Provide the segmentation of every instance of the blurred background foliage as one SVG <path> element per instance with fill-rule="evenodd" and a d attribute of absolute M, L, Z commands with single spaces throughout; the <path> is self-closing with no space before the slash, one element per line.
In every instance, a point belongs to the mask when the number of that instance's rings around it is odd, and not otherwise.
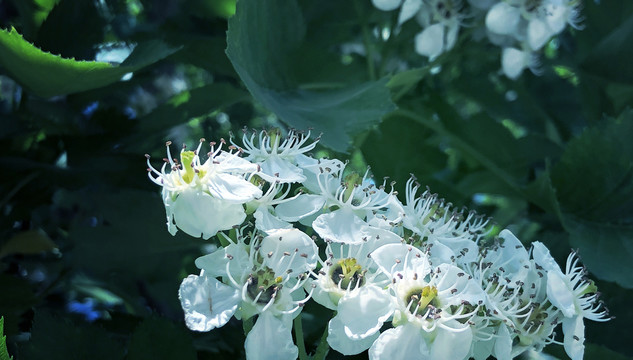
<path fill-rule="evenodd" d="M 453 50 L 430 63 L 413 51 L 412 39 L 418 29 L 408 22 L 396 30 L 396 12 L 378 12 L 368 0 L 340 1 L 291 0 L 135 0 L 5 0 L 0 1 L 0 126 L 2 180 L 0 184 L 0 311 L 9 354 L 18 359 L 232 359 L 244 356 L 242 326 L 237 320 L 206 334 L 186 330 L 176 291 L 182 278 L 196 271 L 192 261 L 211 243 L 179 234 L 173 238 L 167 233 L 159 189 L 146 178 L 144 153 L 163 158 L 165 140 L 192 145 L 201 137 L 218 140 L 244 128 L 312 128 L 315 136 L 323 132 L 320 154 L 350 159 L 358 169 L 369 165 L 377 178 L 389 176 L 401 191 L 411 173 L 447 200 L 492 216 L 500 228 L 509 227 L 526 243 L 540 239 L 562 264 L 570 249 L 576 247 L 615 319 L 607 323 L 587 323 L 587 359 L 631 359 L 631 337 L 633 286 L 633 110 L 633 2 L 585 0 L 582 11 L 584 31 L 569 30 L 549 42 L 542 57 L 542 76 L 525 73 L 515 82 L 499 74 L 499 49 L 481 39 L 477 26 L 468 27 Z M 312 303 L 303 311 L 307 349 L 313 351 L 330 314 Z M 563 347 L 553 346 L 546 351 L 564 360 Z M 7 355 L 0 345 L 0 359 Z"/>

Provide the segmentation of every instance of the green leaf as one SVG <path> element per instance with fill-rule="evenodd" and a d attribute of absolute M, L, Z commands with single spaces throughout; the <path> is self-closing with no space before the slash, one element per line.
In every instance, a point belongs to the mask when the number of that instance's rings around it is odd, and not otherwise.
<path fill-rule="evenodd" d="M 337 151 L 348 151 L 353 136 L 366 130 L 373 125 L 379 123 L 382 116 L 394 109 L 386 83 L 388 79 L 321 91 L 306 89 L 298 81 L 292 70 L 295 62 L 304 61 L 299 50 L 306 33 L 305 22 L 296 1 L 275 0 L 271 1 L 243 0 L 238 2 L 236 14 L 229 22 L 227 53 L 236 70 L 253 96 L 282 120 L 291 126 L 299 129 L 314 128 L 316 134 L 323 132 L 323 144 Z"/>
<path fill-rule="evenodd" d="M 53 360 L 81 359 L 110 360 L 123 359 L 124 353 L 123 345 L 109 336 L 107 332 L 99 326 L 85 323 L 74 323 L 67 319 L 58 317 L 43 310 L 39 310 L 35 314 L 30 340 L 21 353 L 21 358 L 28 360 L 44 359 Z"/>
<path fill-rule="evenodd" d="M 561 206 L 563 227 L 570 233 L 570 241 L 572 245 L 578 247 L 586 265 L 599 278 L 616 282 L 624 287 L 633 288 L 633 279 L 630 275 L 633 270 L 633 264 L 630 260 L 633 256 L 633 167 L 633 143 L 631 139 L 633 132 L 633 111 L 627 110 L 618 118 L 605 120 L 603 124 L 587 129 L 578 137 L 570 141 L 560 161 L 552 168 L 551 179 Z"/>
<path fill-rule="evenodd" d="M 183 326 L 177 326 L 166 319 L 153 316 L 144 320 L 136 329 L 132 335 L 128 351 L 127 360 L 145 360 L 168 359 L 195 360 L 197 357 L 189 332 Z"/>
<path fill-rule="evenodd" d="M 633 41 L 633 16 L 630 16 L 627 20 L 622 23 L 608 35 L 601 40 L 598 44 L 594 46 L 593 50 L 583 62 L 582 66 L 588 73 L 602 77 L 615 82 L 625 82 L 629 84 L 633 84 L 633 69 L 630 65 L 633 58 L 633 49 L 630 45 Z"/>
<path fill-rule="evenodd" d="M 12 357 L 9 355 L 8 350 L 6 344 L 6 336 L 4 336 L 4 317 L 0 317 L 0 360 L 12 360 Z"/>
<path fill-rule="evenodd" d="M 584 220 L 566 214 L 563 218 L 563 226 L 570 234 L 570 242 L 572 246 L 578 248 L 583 261 L 590 271 L 601 279 L 613 281 L 626 288 L 633 289 L 633 261 L 633 225 L 620 225 Z"/>
<path fill-rule="evenodd" d="M 90 1 L 61 0 L 54 7 L 40 27 L 35 44 L 42 49 L 48 52 L 61 55 L 66 58 L 74 58 L 82 60 L 93 60 L 96 49 L 95 45 L 103 43 L 106 22 L 99 12 L 97 3 Z"/>
<path fill-rule="evenodd" d="M 633 116 L 633 110 L 626 110 L 619 118 L 606 120 L 601 125 L 586 129 L 582 134 L 569 142 L 559 162 L 551 170 L 552 182 L 557 191 L 563 211 L 591 221 L 617 223 L 624 221 L 631 223 L 633 219 L 633 185 Z"/>
<path fill-rule="evenodd" d="M 30 91 L 39 96 L 48 97 L 79 92 L 104 86 L 120 80 L 123 75 L 133 72 L 164 58 L 178 50 L 159 41 L 150 41 L 139 44 L 125 62 L 118 66 L 103 62 L 87 61 L 78 61 L 71 59 L 67 59 L 42 51 L 24 39 L 13 27 L 10 31 L 0 30 L 0 64 L 6 73 Z"/>

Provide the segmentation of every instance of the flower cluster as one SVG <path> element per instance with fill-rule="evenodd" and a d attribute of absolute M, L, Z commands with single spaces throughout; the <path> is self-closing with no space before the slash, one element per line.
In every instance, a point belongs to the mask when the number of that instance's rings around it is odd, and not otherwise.
<path fill-rule="evenodd" d="M 488 39 L 494 44 L 502 48 L 502 69 L 504 74 L 511 79 L 517 79 L 526 67 L 538 73 L 538 53 L 549 40 L 563 31 L 569 25 L 578 29 L 580 21 L 579 14 L 580 0 L 468 0 L 469 7 L 464 6 L 460 0 L 372 0 L 373 5 L 381 10 L 388 11 L 400 8 L 398 26 L 413 17 L 424 29 L 415 37 L 415 51 L 421 55 L 429 57 L 431 61 L 441 54 L 452 49 L 456 42 L 460 27 L 465 26 L 465 19 L 469 19 L 472 24 L 484 24 Z"/>
<path fill-rule="evenodd" d="M 569 256 L 564 272 L 543 244 L 536 241 L 529 250 L 507 229 L 494 236 L 489 220 L 466 210 L 460 211 L 428 190 L 420 193 L 420 186 L 413 177 L 407 182 L 404 203 L 387 183 L 375 183 L 368 170 L 362 175 L 348 170 L 347 164 L 337 159 L 316 159 L 308 154 L 316 145 L 307 134 L 292 131 L 285 137 L 278 131 L 244 134 L 240 147 L 231 139 L 231 145 L 213 143 L 205 161 L 200 158 L 201 144 L 195 151 L 181 150 L 179 162 L 169 154 L 159 172 L 148 160 L 150 180 L 162 186 L 168 230 L 173 234 L 179 229 L 190 235 L 207 239 L 217 234 L 218 247 L 194 261 L 201 273 L 187 276 L 180 286 L 179 295 L 188 328 L 198 331 L 208 331 L 225 325 L 231 318 L 256 320 L 246 339 L 245 348 L 248 359 L 296 359 L 299 353 L 292 336 L 293 320 L 310 300 L 336 312 L 327 326 L 327 345 L 346 356 L 368 351 L 370 359 L 486 359 L 491 356 L 506 360 L 529 350 L 541 351 L 546 344 L 561 343 L 554 330 L 562 323 L 562 344 L 571 359 L 582 359 L 584 351 L 584 319 L 608 321 L 607 309 L 598 300 L 597 288 L 586 277 L 575 252 Z"/>

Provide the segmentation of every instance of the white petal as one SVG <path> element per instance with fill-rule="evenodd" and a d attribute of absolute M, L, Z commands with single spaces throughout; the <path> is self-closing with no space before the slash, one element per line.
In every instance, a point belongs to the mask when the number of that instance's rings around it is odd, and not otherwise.
<path fill-rule="evenodd" d="M 554 271 L 562 273 L 560 266 L 559 266 L 551 255 L 549 249 L 541 242 L 536 241 L 532 243 L 533 248 L 532 250 L 532 254 L 534 261 L 546 271 Z"/>
<path fill-rule="evenodd" d="M 410 323 L 384 331 L 373 344 L 369 351 L 369 360 L 406 359 L 429 359 L 429 351 L 424 338 L 422 337 L 420 329 Z"/>
<path fill-rule="evenodd" d="M 352 339 L 363 339 L 374 334 L 380 329 L 382 325 L 393 313 L 394 309 L 391 297 L 383 290 L 375 286 L 368 285 L 360 288 L 359 290 L 350 292 L 339 301 L 336 318 L 343 324 L 346 336 Z"/>
<path fill-rule="evenodd" d="M 261 169 L 257 174 L 265 180 L 272 183 L 278 182 L 282 183 L 304 182 L 306 178 L 303 174 L 302 169 L 288 161 L 277 156 L 272 156 L 259 163 Z"/>
<path fill-rule="evenodd" d="M 307 194 L 302 194 L 295 198 L 280 204 L 275 207 L 275 212 L 278 217 L 283 220 L 293 222 L 316 213 L 322 210 L 325 203 L 325 198 L 319 195 Z"/>
<path fill-rule="evenodd" d="M 273 232 L 262 240 L 260 251 L 264 260 L 264 264 L 272 269 L 276 275 L 281 276 L 288 275 L 287 271 L 292 270 L 289 276 L 297 276 L 298 274 L 315 268 L 318 256 L 318 249 L 315 243 L 308 235 L 297 229 L 282 229 Z"/>
<path fill-rule="evenodd" d="M 512 342 L 512 338 L 505 324 L 500 324 L 497 333 L 497 337 L 494 344 L 494 356 L 498 359 L 511 359 Z"/>
<path fill-rule="evenodd" d="M 429 57 L 431 61 L 438 56 L 444 51 L 444 38 L 445 30 L 444 25 L 438 23 L 425 28 L 422 32 L 416 35 L 415 40 L 415 50 L 418 54 Z"/>
<path fill-rule="evenodd" d="M 211 195 L 217 198 L 230 202 L 242 204 L 262 196 L 262 191 L 256 186 L 240 177 L 228 174 L 215 174 L 208 183 L 208 190 Z"/>
<path fill-rule="evenodd" d="M 349 244 L 358 244 L 363 242 L 363 228 L 368 225 L 350 210 L 345 208 L 343 208 L 327 214 L 323 214 L 317 217 L 312 226 L 322 239 Z"/>
<path fill-rule="evenodd" d="M 563 31 L 566 25 L 571 13 L 573 12 L 573 9 L 567 6 L 560 4 L 545 4 L 545 12 L 546 16 L 545 19 L 549 28 L 550 28 L 553 34 L 557 34 Z"/>
<path fill-rule="evenodd" d="M 235 173 L 242 174 L 249 173 L 257 171 L 257 165 L 252 163 L 249 161 L 236 155 L 237 154 L 231 154 L 222 150 L 215 158 L 207 160 L 211 162 L 210 167 L 214 167 L 214 171 L 221 173 Z"/>
<path fill-rule="evenodd" d="M 256 228 L 268 234 L 269 232 L 280 229 L 287 229 L 292 228 L 292 224 L 281 220 L 273 215 L 264 207 L 259 207 L 252 216 L 255 218 L 255 224 Z"/>
<path fill-rule="evenodd" d="M 415 16 L 420 9 L 422 5 L 422 0 L 404 0 L 399 15 L 398 21 L 398 25 L 402 25 L 401 24 Z"/>
<path fill-rule="evenodd" d="M 444 49 L 444 51 L 448 51 L 452 49 L 456 43 L 460 25 L 458 21 L 454 21 L 447 25 L 448 32 L 447 30 L 446 35 L 446 41 Z"/>
<path fill-rule="evenodd" d="M 394 277 L 396 273 L 400 273 L 414 271 L 421 268 L 423 269 L 418 275 L 422 277 L 426 275 L 430 270 L 427 257 L 421 250 L 406 244 L 388 244 L 382 246 L 371 253 L 371 257 L 376 263 L 382 271 L 390 277 Z"/>
<path fill-rule="evenodd" d="M 535 51 L 541 49 L 550 38 L 553 34 L 551 30 L 547 24 L 543 20 L 536 18 L 529 21 L 527 32 L 528 38 L 528 43 L 531 49 Z"/>
<path fill-rule="evenodd" d="M 373 5 L 377 8 L 384 11 L 390 11 L 395 9 L 399 7 L 402 1 L 403 0 L 372 0 Z"/>
<path fill-rule="evenodd" d="M 202 256 L 196 259 L 195 264 L 199 269 L 204 270 L 207 275 L 214 277 L 223 277 L 227 276 L 226 270 L 226 266 L 228 262 L 230 274 L 235 278 L 239 278 L 244 271 L 252 266 L 247 252 L 243 245 L 235 244 L 229 244 L 227 247 L 218 249 L 210 254 Z"/>
<path fill-rule="evenodd" d="M 245 219 L 246 215 L 243 209 L 242 205 L 229 203 L 213 197 L 201 191 L 190 189 L 180 193 L 173 204 L 172 209 L 174 220 L 179 229 L 191 236 L 207 239 L 216 234 L 218 231 L 231 229 L 234 225 L 240 225 Z"/>
<path fill-rule="evenodd" d="M 179 290 L 179 298 L 185 314 L 185 321 L 187 326 L 191 329 L 197 331 L 207 331 L 222 326 L 228 322 L 235 312 L 240 301 L 240 296 L 238 290 L 224 284 L 212 277 L 206 276 L 203 271 L 200 276 L 190 275 L 182 281 Z"/>
<path fill-rule="evenodd" d="M 455 331 L 449 330 L 443 327 L 438 327 L 437 335 L 432 344 L 431 349 L 431 359 L 445 359 L 458 360 L 467 358 L 471 347 L 473 336 L 471 328 L 467 327 L 460 331 Z M 457 322 L 456 320 L 452 320 L 453 322 Z"/>
<path fill-rule="evenodd" d="M 380 332 L 376 331 L 373 335 L 368 336 L 362 339 L 350 339 L 345 333 L 343 324 L 338 317 L 334 317 L 328 324 L 328 334 L 327 341 L 331 348 L 345 355 L 353 355 L 358 354 L 368 349 L 379 336 Z"/>
<path fill-rule="evenodd" d="M 249 360 L 295 360 L 298 356 L 298 348 L 293 342 L 291 331 L 291 324 L 276 317 L 268 312 L 264 312 L 259 316 L 251 330 L 247 336 L 245 343 L 246 357 Z"/>
<path fill-rule="evenodd" d="M 548 300 L 562 312 L 565 317 L 571 317 L 577 314 L 575 303 L 574 304 L 575 297 L 563 275 L 559 272 L 553 271 L 547 271 L 547 294 Z"/>
<path fill-rule="evenodd" d="M 518 78 L 526 67 L 528 63 L 528 59 L 526 54 L 522 51 L 515 48 L 504 48 L 502 54 L 502 68 L 504 73 L 508 78 L 513 79 Z"/>
<path fill-rule="evenodd" d="M 485 19 L 486 27 L 493 33 L 504 35 L 512 35 L 516 33 L 521 14 L 519 8 L 512 6 L 507 3 L 502 1 L 494 5 L 488 12 Z"/>
<path fill-rule="evenodd" d="M 584 345 L 585 338 L 584 333 L 584 325 L 582 316 L 576 316 L 572 318 L 566 318 L 562 321 L 564 336 L 564 347 L 567 354 L 572 360 L 583 360 L 585 346 Z"/>

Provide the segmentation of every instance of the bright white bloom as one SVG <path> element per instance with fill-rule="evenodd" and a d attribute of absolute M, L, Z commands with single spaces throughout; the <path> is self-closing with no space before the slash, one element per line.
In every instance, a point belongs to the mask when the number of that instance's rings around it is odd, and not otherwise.
<path fill-rule="evenodd" d="M 177 227 L 192 236 L 207 239 L 221 230 L 225 230 L 242 223 L 246 216 L 242 204 L 261 196 L 262 191 L 244 178 L 257 170 L 257 166 L 239 157 L 240 153 L 230 146 L 230 152 L 222 151 L 222 144 L 215 149 L 215 143 L 211 143 L 211 150 L 206 161 L 202 164 L 199 155 L 203 141 L 202 139 L 196 151 L 188 151 L 183 147 L 180 156 L 181 160 L 173 159 L 169 147 L 172 143 L 167 141 L 167 157 L 160 171 L 154 168 L 149 162 L 149 155 L 146 155 L 148 166 L 148 176 L 155 183 L 163 187 L 162 195 L 166 210 L 168 231 L 173 235 L 177 232 Z M 170 171 L 166 172 L 169 165 Z"/>
<path fill-rule="evenodd" d="M 521 50 L 511 47 L 505 47 L 502 52 L 502 71 L 509 79 L 517 79 L 522 73 L 524 69 L 529 68 L 535 73 L 539 73 L 538 67 L 539 63 L 538 58 L 535 53 L 525 50 Z"/>
<path fill-rule="evenodd" d="M 262 238 L 257 235 L 251 235 L 250 244 L 246 244 L 241 237 L 238 241 L 196 260 L 196 265 L 202 270 L 200 276 L 191 275 L 182 282 L 179 293 L 187 324 L 192 330 L 207 331 L 223 325 L 233 316 L 244 319 L 259 315 L 253 328 L 247 337 L 245 345 L 248 359 L 296 359 L 298 351 L 292 340 L 291 330 L 293 318 L 298 315 L 303 305 L 310 297 L 305 298 L 304 285 L 307 279 L 307 272 L 312 270 L 317 264 L 318 250 L 311 238 L 297 229 L 284 229 Z"/>
<path fill-rule="evenodd" d="M 434 257 L 443 262 L 449 262 L 456 261 L 463 264 L 475 261 L 478 254 L 478 240 L 485 235 L 487 231 L 488 220 L 471 212 L 466 214 L 454 211 L 451 204 L 446 202 L 427 190 L 421 196 L 415 197 L 420 186 L 412 177 L 406 183 L 406 205 L 402 205 L 402 226 L 412 232 L 414 236 L 413 240 L 416 245 L 428 247 L 430 252 Z"/>
<path fill-rule="evenodd" d="M 469 354 L 473 337 L 470 320 L 477 312 L 479 304 L 483 302 L 484 296 L 483 290 L 465 273 L 459 268 L 451 264 L 431 265 L 426 254 L 417 249 L 405 244 L 389 244 L 381 247 L 370 255 L 383 272 L 391 278 L 392 282 L 389 287 L 394 299 L 392 303 L 394 310 L 393 325 L 397 328 L 383 332 L 370 348 L 370 359 L 387 359 L 391 356 L 398 358 L 438 358 L 465 359 Z M 359 316 L 369 316 L 369 314 L 359 314 Z M 403 335 L 412 333 L 416 335 Z"/>
<path fill-rule="evenodd" d="M 378 331 L 383 322 L 392 314 L 390 308 L 382 305 L 389 305 L 391 296 L 383 289 L 389 280 L 383 273 L 379 272 L 377 267 L 368 255 L 375 249 L 385 244 L 401 242 L 401 237 L 387 230 L 366 226 L 363 241 L 359 244 L 335 243 L 328 241 L 326 249 L 326 259 L 321 262 L 322 266 L 312 283 L 315 287 L 313 295 L 314 300 L 326 307 L 337 311 L 337 315 L 328 323 L 328 342 L 333 349 L 345 355 L 357 354 L 369 348 L 378 335 Z M 361 326 L 362 333 L 357 332 L 356 310 L 360 307 L 367 309 L 371 308 L 379 312 L 372 317 L 363 318 L 358 320 L 367 320 L 374 323 Z"/>
<path fill-rule="evenodd" d="M 246 159 L 256 163 L 260 168 L 257 175 L 269 182 L 274 183 L 285 183 L 302 182 L 306 180 L 302 170 L 297 164 L 298 158 L 306 156 L 304 154 L 314 149 L 319 140 L 319 138 L 312 142 L 308 142 L 310 135 L 310 131 L 306 134 L 299 133 L 295 130 L 291 130 L 283 141 L 279 130 L 274 130 L 270 132 L 261 131 L 257 137 L 255 131 L 249 136 L 245 130 L 242 140 L 244 146 L 243 150 L 247 155 Z"/>
<path fill-rule="evenodd" d="M 535 262 L 547 273 L 547 298 L 553 305 L 561 311 L 564 316 L 562 320 L 564 336 L 564 347 L 569 357 L 573 360 L 582 359 L 584 354 L 584 328 L 583 317 L 595 321 L 606 321 L 611 320 L 606 309 L 598 299 L 597 289 L 593 283 L 585 278 L 585 269 L 578 264 L 579 260 L 573 251 L 567 258 L 565 273 L 563 273 L 560 267 L 555 261 L 546 247 L 541 242 L 533 242 L 533 254 Z"/>

